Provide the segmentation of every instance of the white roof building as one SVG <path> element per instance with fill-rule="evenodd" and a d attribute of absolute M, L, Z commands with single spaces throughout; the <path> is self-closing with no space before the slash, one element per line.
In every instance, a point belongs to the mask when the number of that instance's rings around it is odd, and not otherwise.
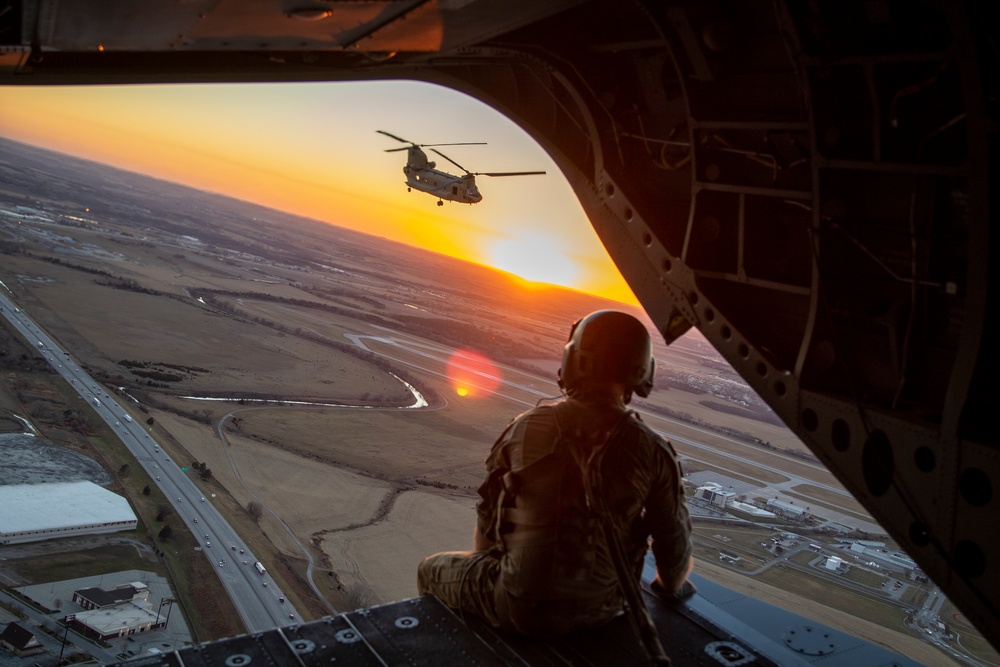
<path fill-rule="evenodd" d="M 841 567 L 843 563 L 843 558 L 832 556 L 828 557 L 824 564 L 824 567 L 829 570 L 836 571 Z"/>
<path fill-rule="evenodd" d="M 89 481 L 73 482 L 32 485 L 14 485 L 0 486 L 0 544 L 13 544 L 86 534 L 108 533 L 136 529 L 137 519 L 126 499 Z"/>
<path fill-rule="evenodd" d="M 167 615 L 153 609 L 152 605 L 142 600 L 135 600 L 103 609 L 80 612 L 67 616 L 66 620 L 82 629 L 83 633 L 88 636 L 97 636 L 103 640 L 141 633 L 165 627 Z"/>
<path fill-rule="evenodd" d="M 725 508 L 724 507 L 732 501 L 736 494 L 732 491 L 725 489 L 719 484 L 713 482 L 709 482 L 699 487 L 698 487 L 694 495 L 697 498 L 704 500 L 712 505 Z"/>
<path fill-rule="evenodd" d="M 797 518 L 801 517 L 807 514 L 807 509 L 796 505 L 775 499 L 769 499 L 765 505 L 777 513 Z"/>

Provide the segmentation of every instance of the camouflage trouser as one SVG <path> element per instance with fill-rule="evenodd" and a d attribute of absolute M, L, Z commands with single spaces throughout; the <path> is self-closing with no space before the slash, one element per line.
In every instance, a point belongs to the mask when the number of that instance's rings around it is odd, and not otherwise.
<path fill-rule="evenodd" d="M 504 589 L 501 579 L 501 554 L 495 551 L 477 552 L 464 551 L 439 553 L 425 558 L 418 567 L 418 589 L 421 594 L 433 594 L 452 609 L 477 616 L 495 628 L 529 636 L 562 636 L 574 630 L 600 626 L 621 613 L 621 600 L 617 593 L 611 599 L 595 598 L 545 600 L 513 596 Z"/>
<path fill-rule="evenodd" d="M 424 559 L 418 567 L 418 589 L 420 593 L 434 595 L 451 608 L 477 616 L 497 628 L 508 626 L 500 620 L 504 615 L 497 613 L 495 589 L 500 573 L 499 554 L 488 552 L 457 551 L 434 554 Z"/>

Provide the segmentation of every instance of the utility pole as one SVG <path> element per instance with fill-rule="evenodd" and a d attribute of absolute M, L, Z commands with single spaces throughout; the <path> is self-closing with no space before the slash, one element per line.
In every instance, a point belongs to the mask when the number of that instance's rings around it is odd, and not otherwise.
<path fill-rule="evenodd" d="M 61 649 L 59 658 L 57 664 L 61 664 L 63 657 L 63 655 L 67 641 L 69 625 L 71 622 L 75 620 L 75 614 L 69 614 L 64 619 L 64 636 Z"/>
<path fill-rule="evenodd" d="M 163 605 L 168 604 L 168 612 L 167 617 L 165 621 L 165 626 L 168 626 L 169 622 L 169 617 L 172 606 L 174 602 L 174 598 L 162 598 L 158 608 L 156 621 L 153 626 L 158 625 L 159 616 Z"/>

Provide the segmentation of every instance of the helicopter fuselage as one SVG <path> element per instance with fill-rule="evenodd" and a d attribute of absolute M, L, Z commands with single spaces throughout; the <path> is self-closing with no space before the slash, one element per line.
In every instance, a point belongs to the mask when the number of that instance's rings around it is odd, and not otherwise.
<path fill-rule="evenodd" d="M 438 206 L 443 205 L 443 200 L 469 204 L 479 203 L 483 198 L 477 187 L 475 176 L 480 175 L 495 177 L 510 176 L 543 175 L 545 171 L 489 172 L 471 172 L 451 158 L 434 148 L 431 149 L 466 173 L 462 175 L 455 175 L 436 169 L 436 163 L 428 160 L 427 155 L 420 146 L 471 145 L 481 144 L 484 142 L 465 142 L 441 144 L 417 144 L 383 130 L 377 132 L 403 143 L 410 144 L 405 148 L 392 148 L 385 152 L 407 151 L 407 162 L 403 169 L 409 190 L 415 189 L 438 197 Z"/>
<path fill-rule="evenodd" d="M 408 187 L 437 196 L 441 200 L 446 200 L 469 204 L 474 204 L 482 201 L 482 196 L 477 187 L 474 175 L 468 174 L 459 176 L 438 170 L 434 168 L 435 162 L 425 162 L 426 167 L 417 167 L 409 163 L 403 167 L 403 171 L 406 176 L 406 183 Z"/>

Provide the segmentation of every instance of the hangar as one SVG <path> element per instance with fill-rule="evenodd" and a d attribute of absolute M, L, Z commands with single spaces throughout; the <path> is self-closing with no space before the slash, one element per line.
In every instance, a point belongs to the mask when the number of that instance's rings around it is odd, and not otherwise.
<path fill-rule="evenodd" d="M 79 535 L 109 533 L 136 529 L 137 519 L 126 499 L 89 481 L 31 485 L 14 485 L 0 486 L 0 544 L 15 544 Z"/>

